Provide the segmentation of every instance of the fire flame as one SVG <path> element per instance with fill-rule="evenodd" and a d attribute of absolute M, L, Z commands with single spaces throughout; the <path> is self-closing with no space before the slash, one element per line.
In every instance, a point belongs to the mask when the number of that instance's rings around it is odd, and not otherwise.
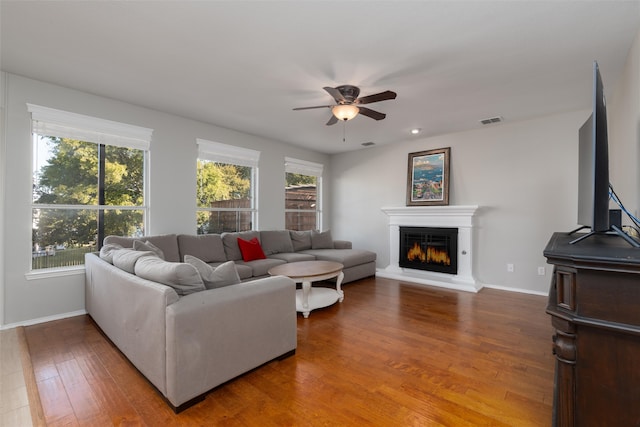
<path fill-rule="evenodd" d="M 444 265 L 450 265 L 451 261 L 448 253 L 444 250 L 430 246 L 427 247 L 426 254 L 416 241 L 413 246 L 407 253 L 407 257 L 409 261 L 416 261 L 439 264 Z"/>

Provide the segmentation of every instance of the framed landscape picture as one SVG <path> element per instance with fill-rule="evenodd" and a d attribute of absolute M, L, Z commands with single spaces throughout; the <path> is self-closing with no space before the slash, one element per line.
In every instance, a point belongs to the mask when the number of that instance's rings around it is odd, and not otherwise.
<path fill-rule="evenodd" d="M 407 206 L 449 205 L 449 179 L 450 147 L 445 148 L 409 153 L 408 160 L 407 193 Z"/>

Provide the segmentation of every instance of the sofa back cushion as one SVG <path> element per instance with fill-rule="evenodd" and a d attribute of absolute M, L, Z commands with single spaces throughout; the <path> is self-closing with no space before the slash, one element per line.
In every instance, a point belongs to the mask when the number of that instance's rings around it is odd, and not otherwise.
<path fill-rule="evenodd" d="M 242 260 L 242 254 L 238 245 L 237 239 L 240 238 L 247 241 L 251 240 L 252 238 L 256 238 L 259 240 L 259 231 L 245 231 L 241 232 L 222 233 L 221 237 L 223 241 L 224 250 L 226 255 L 226 259 L 235 261 Z"/>
<path fill-rule="evenodd" d="M 118 244 L 126 248 L 132 248 L 134 240 L 137 240 L 143 242 L 149 242 L 161 249 L 166 260 L 172 262 L 180 262 L 180 255 L 178 245 L 177 234 L 167 234 L 161 235 L 147 236 L 139 238 L 130 237 L 114 236 L 113 235 L 105 237 L 103 244 L 109 244 L 113 243 Z"/>
<path fill-rule="evenodd" d="M 294 251 L 298 251 L 311 249 L 311 231 L 295 231 L 291 230 L 289 231 Z"/>
<path fill-rule="evenodd" d="M 164 252 L 159 248 L 149 241 L 134 240 L 133 245 L 133 249 L 137 251 L 150 251 L 160 258 L 164 260 L 165 259 Z"/>
<path fill-rule="evenodd" d="M 182 296 L 201 291 L 206 289 L 200 275 L 194 266 L 186 263 L 170 262 L 163 260 L 156 256 L 146 256 L 140 258 L 135 264 L 135 274 L 142 278 L 160 283 L 170 286 L 175 290 L 177 294 Z"/>
<path fill-rule="evenodd" d="M 180 234 L 178 237 L 178 241 L 181 259 L 186 261 L 185 255 L 189 255 L 195 257 L 206 263 L 215 262 L 223 262 L 227 261 L 223 243 L 221 236 L 218 234 L 190 235 Z"/>
<path fill-rule="evenodd" d="M 332 249 L 334 248 L 332 236 L 330 230 L 327 230 L 323 232 L 318 232 L 314 230 L 311 233 L 311 249 Z"/>
<path fill-rule="evenodd" d="M 292 253 L 294 250 L 290 234 L 288 230 L 267 230 L 260 232 L 260 240 L 263 251 L 266 256 L 279 253 Z"/>
<path fill-rule="evenodd" d="M 113 251 L 112 262 L 113 260 L 113 265 L 131 274 L 134 274 L 136 264 L 139 259 L 146 256 L 151 256 L 156 255 L 151 251 L 137 251 L 131 248 L 121 248 L 121 249 Z"/>
<path fill-rule="evenodd" d="M 113 257 L 114 253 L 118 250 L 123 249 L 122 245 L 110 243 L 112 244 L 104 244 L 100 250 L 99 255 L 100 258 L 110 263 L 111 264 L 113 264 Z"/>

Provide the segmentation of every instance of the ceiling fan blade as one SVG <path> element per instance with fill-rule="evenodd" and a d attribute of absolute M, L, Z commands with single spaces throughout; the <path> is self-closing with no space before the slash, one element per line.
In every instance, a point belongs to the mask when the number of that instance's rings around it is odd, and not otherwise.
<path fill-rule="evenodd" d="M 329 87 L 323 87 L 323 89 L 329 93 L 335 100 L 335 101 L 339 103 L 347 101 L 346 100 L 340 91 L 335 88 Z"/>
<path fill-rule="evenodd" d="M 397 95 L 395 92 L 387 90 L 383 92 L 375 94 L 362 97 L 356 100 L 356 104 L 365 104 L 395 99 Z"/>
<path fill-rule="evenodd" d="M 301 107 L 293 108 L 293 110 L 306 110 L 310 109 L 327 108 L 331 108 L 334 106 L 329 106 L 325 105 L 323 106 L 319 106 L 305 107 Z"/>
<path fill-rule="evenodd" d="M 359 107 L 359 114 L 361 114 L 376 120 L 381 120 L 385 118 L 386 114 L 364 107 Z"/>
<path fill-rule="evenodd" d="M 338 119 L 332 114 L 330 119 L 329 120 L 326 124 L 328 126 L 330 126 L 336 124 L 338 121 Z"/>

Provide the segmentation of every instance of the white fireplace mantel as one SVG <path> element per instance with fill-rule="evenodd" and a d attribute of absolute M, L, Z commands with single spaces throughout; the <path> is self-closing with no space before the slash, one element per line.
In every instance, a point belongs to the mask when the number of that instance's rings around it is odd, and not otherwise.
<path fill-rule="evenodd" d="M 389 218 L 390 264 L 384 269 L 376 271 L 377 276 L 382 277 L 475 292 L 482 288 L 481 284 L 475 280 L 473 273 L 473 218 L 479 206 L 472 206 L 440 206 L 418 207 L 383 207 L 382 210 Z M 404 268 L 399 266 L 399 226 L 436 227 L 458 228 L 458 273 L 455 275 Z"/>

